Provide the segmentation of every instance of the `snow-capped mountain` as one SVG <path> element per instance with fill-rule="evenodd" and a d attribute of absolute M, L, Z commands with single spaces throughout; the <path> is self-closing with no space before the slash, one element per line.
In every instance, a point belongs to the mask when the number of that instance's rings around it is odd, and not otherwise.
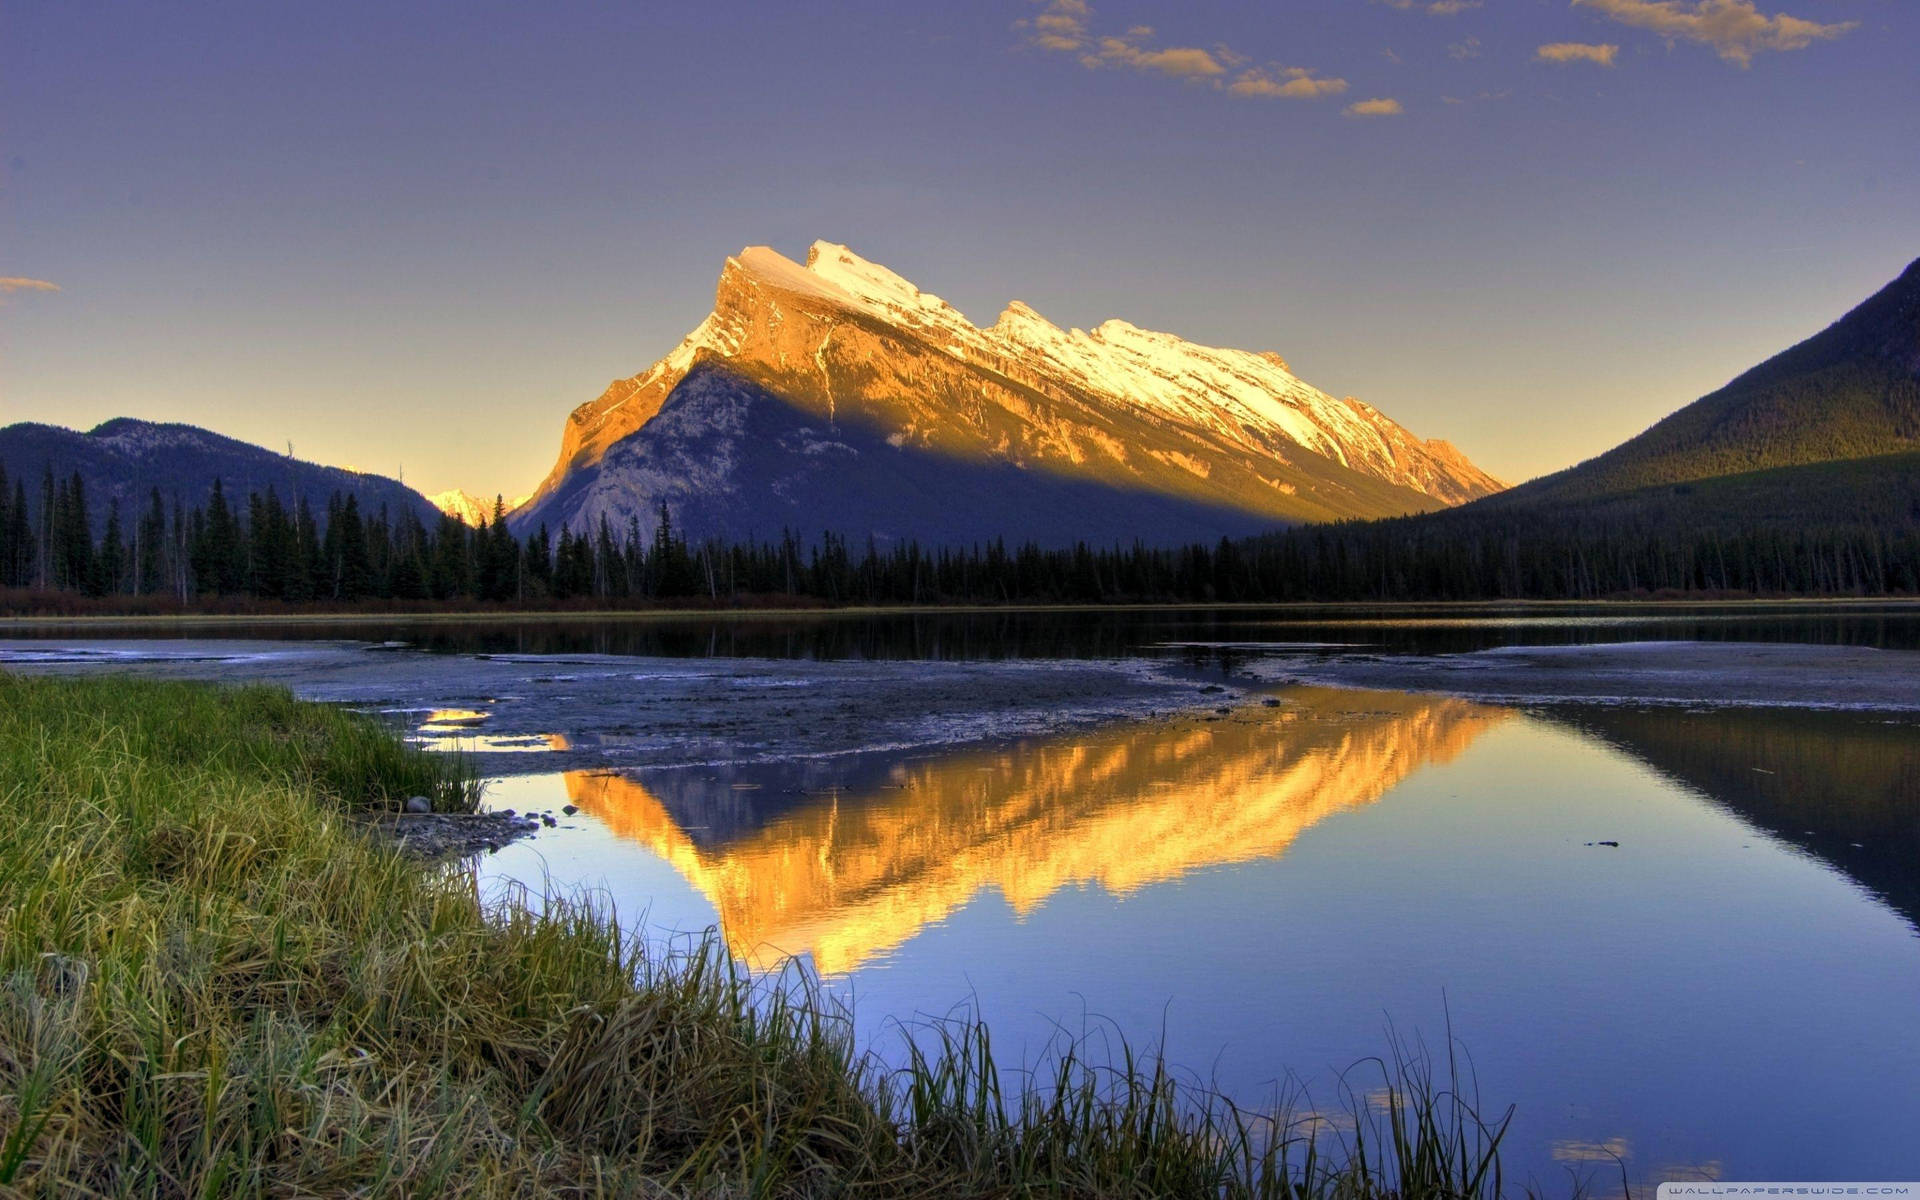
<path fill-rule="evenodd" d="M 803 266 L 765 247 L 750 247 L 724 263 L 712 313 L 666 357 L 573 412 L 566 426 L 559 463 L 514 520 L 580 527 L 605 518 L 649 530 L 663 498 L 684 528 L 739 536 L 791 528 L 942 540 L 1049 535 L 1041 540 L 1216 536 L 1294 521 L 1389 515 L 1455 505 L 1503 487 L 1445 442 L 1421 440 L 1361 400 L 1334 398 L 1295 377 L 1278 355 L 1203 346 L 1115 320 L 1088 331 L 1061 329 L 1017 300 L 991 326 L 977 327 L 951 305 L 841 245 L 817 241 Z M 1007 509 L 1014 497 L 1078 511 L 1021 514 Z"/>
<path fill-rule="evenodd" d="M 470 527 L 477 527 L 484 522 L 492 522 L 496 503 L 496 499 L 484 499 L 462 489 L 456 488 L 428 495 L 428 500 L 442 513 L 455 517 Z M 510 513 L 526 502 L 528 496 L 522 496 L 511 501 L 504 501 L 505 510 Z"/>

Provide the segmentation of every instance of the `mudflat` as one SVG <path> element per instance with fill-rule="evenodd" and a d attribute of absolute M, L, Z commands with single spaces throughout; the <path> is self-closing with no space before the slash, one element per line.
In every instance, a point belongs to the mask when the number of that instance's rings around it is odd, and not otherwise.
<path fill-rule="evenodd" d="M 701 659 L 585 654 L 570 655 L 426 653 L 393 643 L 233 640 L 85 640 L 0 642 L 0 668 L 14 671 L 88 674 L 120 671 L 150 677 L 283 684 L 301 699 L 341 703 L 389 715 L 433 748 L 466 752 L 486 776 L 579 769 L 789 761 L 994 741 L 1228 703 L 1245 697 L 1245 689 L 1197 680 L 1171 663 L 1140 659 L 1000 661 Z"/>

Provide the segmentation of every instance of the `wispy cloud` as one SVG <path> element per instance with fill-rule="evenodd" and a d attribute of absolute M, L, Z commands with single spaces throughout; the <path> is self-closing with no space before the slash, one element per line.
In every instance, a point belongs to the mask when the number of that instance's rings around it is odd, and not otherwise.
<path fill-rule="evenodd" d="M 1457 61 L 1464 61 L 1479 57 L 1482 52 L 1482 44 L 1478 38 L 1470 36 L 1462 41 L 1450 45 L 1447 50 L 1449 57 Z"/>
<path fill-rule="evenodd" d="M 1654 32 L 1671 40 L 1689 40 L 1711 46 L 1722 59 L 1747 67 L 1757 52 L 1800 50 L 1818 41 L 1836 39 L 1857 27 L 1858 22 L 1822 23 L 1781 13 L 1769 17 L 1759 11 L 1754 0 L 1572 0 L 1574 5 L 1592 8 L 1617 22 Z"/>
<path fill-rule="evenodd" d="M 1393 98 L 1374 98 L 1356 102 L 1347 106 L 1344 111 L 1346 115 L 1353 117 L 1372 117 L 1395 116 L 1405 113 L 1401 102 Z"/>
<path fill-rule="evenodd" d="M 44 280 L 22 277 L 0 277 L 0 296 L 8 295 L 18 292 L 58 292 L 62 289 L 56 284 Z"/>
<path fill-rule="evenodd" d="M 1389 6 L 1402 11 L 1421 11 L 1430 15 L 1441 16 L 1456 15 L 1461 12 L 1481 7 L 1482 0 L 1380 0 Z"/>
<path fill-rule="evenodd" d="M 1536 61 L 1559 64 L 1588 62 L 1607 68 L 1613 67 L 1620 47 L 1614 44 L 1593 44 L 1566 42 L 1541 45 L 1535 52 Z"/>
<path fill-rule="evenodd" d="M 1029 43 L 1038 48 L 1052 51 L 1069 52 L 1081 49 L 1086 43 L 1087 23 L 1092 11 L 1083 0 L 1052 0 L 1041 13 L 1032 18 L 1016 22 L 1016 28 L 1026 31 Z"/>
<path fill-rule="evenodd" d="M 1279 65 L 1249 66 L 1250 58 L 1224 45 L 1206 47 L 1158 45 L 1156 32 L 1151 26 L 1137 25 L 1120 34 L 1097 33 L 1092 29 L 1093 10 L 1086 0 L 1045 0 L 1039 13 L 1014 23 L 1027 46 L 1042 51 L 1070 54 L 1086 69 L 1119 68 L 1167 76 L 1246 98 L 1313 99 L 1345 93 L 1349 84 L 1343 79 L 1323 76 L 1310 69 Z"/>

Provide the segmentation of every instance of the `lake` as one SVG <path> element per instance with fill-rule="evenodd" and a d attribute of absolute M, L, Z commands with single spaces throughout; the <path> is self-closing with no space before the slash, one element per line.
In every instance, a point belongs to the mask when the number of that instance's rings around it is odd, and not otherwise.
<path fill-rule="evenodd" d="M 257 633 L 292 652 L 194 654 L 208 639 L 113 643 L 116 667 L 284 679 L 303 692 L 389 711 L 432 746 L 480 752 L 492 807 L 575 814 L 478 862 L 481 886 L 586 893 L 662 941 L 712 928 L 755 971 L 804 970 L 849 1006 L 862 1038 L 885 1057 L 924 1022 L 965 1010 L 986 1018 L 1004 1063 L 1031 1061 L 1055 1038 L 1119 1034 L 1248 1104 L 1291 1086 L 1324 1110 L 1378 1085 L 1361 1064 L 1399 1039 L 1444 1059 L 1452 1036 L 1490 1116 L 1514 1104 L 1508 1174 L 1563 1193 L 1570 1172 L 1601 1193 L 1663 1179 L 1910 1178 L 1920 1089 L 1920 712 L 1699 704 L 1491 703 L 1455 696 L 1258 681 L 1246 668 L 1275 655 L 1447 655 L 1499 646 L 1673 640 L 1920 649 L 1920 612 L 1902 604 L 1721 607 L 1056 612 L 218 629 L 230 647 Z M 89 645 L 67 630 L 0 646 L 0 664 L 84 657 Z M 362 641 L 350 658 L 293 666 L 305 635 Z"/>

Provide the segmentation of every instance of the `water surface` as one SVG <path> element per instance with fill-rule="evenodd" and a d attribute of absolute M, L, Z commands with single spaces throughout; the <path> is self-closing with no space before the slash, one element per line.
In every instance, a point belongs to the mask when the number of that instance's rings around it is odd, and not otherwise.
<path fill-rule="evenodd" d="M 814 763 L 524 776 L 495 785 L 495 805 L 579 808 L 566 826 L 484 860 L 483 877 L 581 885 L 657 932 L 718 927 L 734 954 L 762 971 L 797 962 L 850 1002 L 862 1035 L 885 1053 L 907 1022 L 969 1008 L 987 1018 L 1006 1057 L 1030 1058 L 1058 1032 L 1120 1030 L 1243 1100 L 1260 1101 L 1291 1072 L 1318 1098 L 1334 1098 L 1341 1069 L 1385 1048 L 1387 1025 L 1442 1051 L 1449 1026 L 1469 1054 L 1488 1106 L 1518 1105 L 1508 1168 L 1555 1187 L 1575 1170 L 1607 1191 L 1622 1160 L 1632 1178 L 1863 1178 L 1911 1173 L 1920 1108 L 1920 790 L 1920 729 L 1887 715 L 1609 708 L 1526 711 L 1430 696 L 1292 687 L 1255 702 L 978 749 Z"/>

